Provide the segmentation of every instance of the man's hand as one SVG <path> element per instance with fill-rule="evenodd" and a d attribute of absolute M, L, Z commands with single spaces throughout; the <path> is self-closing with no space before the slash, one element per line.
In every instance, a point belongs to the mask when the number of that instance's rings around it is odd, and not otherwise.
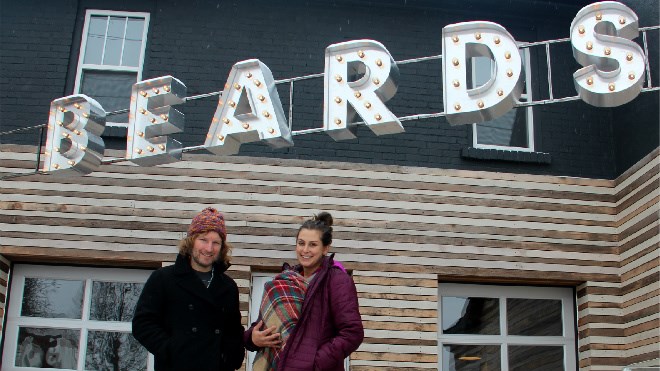
<path fill-rule="evenodd" d="M 267 347 L 272 348 L 279 348 L 281 345 L 280 333 L 274 333 L 276 326 L 269 327 L 271 328 L 266 328 L 262 331 L 258 330 L 265 326 L 262 319 L 254 328 L 252 332 L 251 339 L 254 345 L 261 348 Z"/>

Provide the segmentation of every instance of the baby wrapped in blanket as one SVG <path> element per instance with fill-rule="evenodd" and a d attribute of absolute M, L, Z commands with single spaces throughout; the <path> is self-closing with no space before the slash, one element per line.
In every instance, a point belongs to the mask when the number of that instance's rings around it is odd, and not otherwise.
<path fill-rule="evenodd" d="M 299 318 L 307 289 L 308 283 L 301 274 L 293 270 L 288 269 L 274 277 L 272 281 L 267 282 L 264 286 L 264 294 L 261 303 L 259 314 L 266 328 L 276 327 L 275 332 L 280 334 L 282 343 L 280 348 L 263 348 L 257 352 L 252 369 L 255 371 L 264 371 L 277 370 L 277 364 L 279 360 L 279 356 L 285 347 L 287 339 L 294 328 Z"/>

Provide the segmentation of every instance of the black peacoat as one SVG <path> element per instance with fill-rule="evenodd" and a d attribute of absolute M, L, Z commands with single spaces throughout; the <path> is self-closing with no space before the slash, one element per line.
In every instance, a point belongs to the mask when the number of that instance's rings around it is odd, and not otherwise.
<path fill-rule="evenodd" d="M 133 336 L 155 357 L 155 371 L 228 371 L 238 369 L 242 364 L 245 353 L 242 341 L 243 327 L 241 323 L 238 288 L 235 282 L 224 273 L 228 267 L 223 263 L 214 263 L 214 273 L 209 288 L 205 286 L 190 265 L 189 258 L 179 254 L 174 265 L 158 269 L 147 280 L 137 304 L 132 324 Z"/>

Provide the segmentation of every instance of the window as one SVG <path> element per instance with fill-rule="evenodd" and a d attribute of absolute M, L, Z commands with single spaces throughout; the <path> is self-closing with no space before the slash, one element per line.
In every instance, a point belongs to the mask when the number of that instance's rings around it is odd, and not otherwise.
<path fill-rule="evenodd" d="M 534 152 L 533 129 L 533 112 L 531 106 L 515 108 L 509 111 L 505 115 L 493 120 L 473 125 L 473 148 L 499 149 Z M 475 88 L 484 84 L 492 77 L 495 67 L 490 58 L 484 57 L 474 57 L 469 61 L 468 69 L 471 73 L 471 77 L 468 81 L 468 86 Z M 521 102 L 531 101 L 531 75 L 528 49 L 520 49 L 523 62 L 525 79 Z"/>
<path fill-rule="evenodd" d="M 275 273 L 254 273 L 252 276 L 252 280 L 250 301 L 250 305 L 248 323 L 248 327 L 252 322 L 256 321 L 259 316 L 259 311 L 264 290 L 264 284 L 272 279 L 275 275 Z M 246 371 L 251 371 L 253 362 L 257 352 L 249 352 L 247 354 L 246 367 Z"/>
<path fill-rule="evenodd" d="M 21 370 L 37 368 L 55 368 L 71 370 L 153 370 L 153 362 L 146 349 L 135 340 L 131 333 L 131 325 L 134 309 L 145 282 L 151 272 L 140 270 L 16 265 L 12 272 L 11 297 L 8 308 L 2 364 L 4 370 Z"/>
<path fill-rule="evenodd" d="M 569 288 L 556 288 L 455 284 L 444 283 L 439 286 L 439 343 L 440 371 L 470 371 L 474 370 L 511 371 L 535 370 L 540 371 L 568 371 L 576 369 L 575 319 L 573 290 Z"/>
<path fill-rule="evenodd" d="M 86 14 L 74 91 L 87 95 L 99 102 L 107 112 L 125 109 L 129 108 L 132 85 L 141 80 L 149 19 L 149 13 L 142 13 L 88 10 Z M 127 126 L 128 120 L 128 113 L 108 117 L 108 126 Z"/>

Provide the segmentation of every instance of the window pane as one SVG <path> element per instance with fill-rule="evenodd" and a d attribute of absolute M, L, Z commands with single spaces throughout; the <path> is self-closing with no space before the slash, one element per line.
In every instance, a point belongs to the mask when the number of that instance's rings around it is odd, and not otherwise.
<path fill-rule="evenodd" d="M 88 29 L 88 34 L 98 36 L 104 37 L 106 32 L 107 24 L 108 17 L 104 16 L 91 16 Z"/>
<path fill-rule="evenodd" d="M 476 57 L 472 59 L 474 66 L 474 70 L 473 85 L 467 85 L 475 88 L 481 86 L 488 82 L 492 76 L 492 62 L 490 58 L 484 57 Z"/>
<path fill-rule="evenodd" d="M 564 356 L 562 347 L 558 346 L 509 346 L 509 369 L 512 371 L 526 371 L 530 370 L 539 371 L 560 371 L 565 370 L 563 360 Z"/>
<path fill-rule="evenodd" d="M 132 18 L 128 18 L 126 28 L 126 33 L 125 38 L 128 40 L 135 40 L 140 41 L 142 40 L 144 24 L 144 19 Z"/>
<path fill-rule="evenodd" d="M 108 17 L 99 17 L 95 16 L 90 18 L 90 21 L 88 29 L 88 33 L 86 43 L 84 59 L 84 63 L 91 64 L 102 64 L 102 56 L 105 39 L 105 35 Z"/>
<path fill-rule="evenodd" d="M 514 108 L 501 117 L 491 121 L 476 124 L 476 143 L 482 145 L 489 145 L 505 147 L 529 148 L 530 144 L 528 140 L 528 125 L 527 108 Z M 489 58 L 481 57 L 468 59 L 468 70 L 473 72 L 468 74 L 468 86 L 474 88 L 482 85 L 489 80 L 493 72 L 493 67 L 492 62 Z M 526 91 L 525 72 L 523 71 L 522 75 L 523 79 L 523 95 Z M 525 63 L 525 53 L 522 52 L 523 63 Z M 524 96 L 519 99 L 526 102 L 526 97 Z"/>
<path fill-rule="evenodd" d="M 110 17 L 108 28 L 108 38 L 118 38 L 123 39 L 125 31 L 126 23 L 126 17 Z"/>
<path fill-rule="evenodd" d="M 119 65 L 120 63 L 123 45 L 126 23 L 126 17 L 110 17 L 107 34 L 107 39 L 105 45 L 105 52 L 103 60 L 103 64 L 108 65 Z"/>
<path fill-rule="evenodd" d="M 499 334 L 499 300 L 491 298 L 482 298 L 474 297 L 470 298 L 454 297 L 442 297 L 442 306 L 441 310 L 443 334 L 471 334 L 492 335 Z"/>
<path fill-rule="evenodd" d="M 91 331 L 88 334 L 85 364 L 85 370 L 112 370 L 123 371 L 146 370 L 148 353 L 145 348 L 140 345 L 130 333 L 119 332 Z"/>
<path fill-rule="evenodd" d="M 507 299 L 507 317 L 508 335 L 547 336 L 562 336 L 562 304 L 560 300 L 526 299 Z"/>
<path fill-rule="evenodd" d="M 107 112 L 129 108 L 132 84 L 136 83 L 137 77 L 136 73 L 128 72 L 94 71 L 85 71 L 82 80 L 81 89 L 81 93 L 89 96 L 98 101 Z M 128 122 L 128 113 L 123 113 L 125 114 L 108 116 L 107 122 Z"/>
<path fill-rule="evenodd" d="M 442 362 L 442 371 L 480 371 L 484 370 L 493 371 L 497 371 L 501 370 L 501 362 L 500 347 L 496 345 L 443 345 Z"/>
<path fill-rule="evenodd" d="M 142 43 L 141 41 L 126 40 L 124 44 L 124 48 L 121 65 L 124 66 L 138 67 L 139 63 Z"/>
<path fill-rule="evenodd" d="M 529 146 L 527 140 L 527 108 L 514 108 L 502 116 L 497 119 L 477 124 L 477 140 L 478 144 L 505 146 L 518 147 L 527 148 Z"/>
<path fill-rule="evenodd" d="M 87 41 L 85 49 L 84 64 L 102 64 L 102 57 L 103 49 L 105 38 L 102 36 L 88 35 Z"/>
<path fill-rule="evenodd" d="M 105 51 L 103 59 L 103 65 L 119 65 L 121 56 L 123 43 L 123 39 L 119 39 L 113 38 L 108 37 L 106 41 L 105 47 Z"/>
<path fill-rule="evenodd" d="M 25 280 L 21 312 L 21 316 L 52 318 L 60 318 L 81 319 L 84 283 L 83 281 L 40 278 L 30 278 L 26 277 Z"/>
<path fill-rule="evenodd" d="M 15 366 L 21 367 L 77 369 L 78 346 L 80 337 L 80 330 L 64 329 L 19 327 L 16 359 Z"/>
<path fill-rule="evenodd" d="M 92 295 L 90 307 L 90 319 L 102 321 L 115 321 L 130 322 L 133 317 L 135 306 L 144 285 L 136 283 L 104 282 L 94 281 L 92 285 Z"/>

